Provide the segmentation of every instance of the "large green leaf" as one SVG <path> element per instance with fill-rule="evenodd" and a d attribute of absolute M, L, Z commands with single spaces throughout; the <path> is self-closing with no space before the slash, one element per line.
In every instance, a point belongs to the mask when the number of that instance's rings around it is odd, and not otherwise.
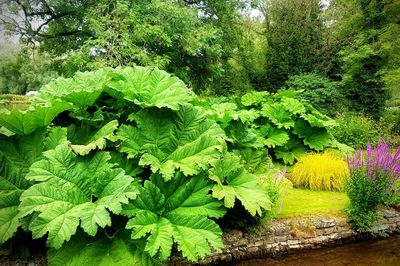
<path fill-rule="evenodd" d="M 49 150 L 54 149 L 59 145 L 63 143 L 67 143 L 68 142 L 67 137 L 67 128 L 58 127 L 54 127 L 50 129 L 48 135 L 44 141 L 43 142 L 43 143 L 45 150 Z"/>
<path fill-rule="evenodd" d="M 165 109 L 161 111 L 157 109 L 150 109 L 141 111 L 133 117 L 138 127 L 126 126 L 122 126 L 116 135 L 122 140 L 121 151 L 127 153 L 129 158 L 140 157 L 139 164 L 143 166 L 150 165 L 153 172 L 159 171 L 167 181 L 169 180 L 178 169 L 186 175 L 193 175 L 208 167 L 209 163 L 219 157 L 223 144 L 224 132 L 214 121 L 207 119 L 202 111 L 190 105 L 182 105 L 177 113 Z"/>
<path fill-rule="evenodd" d="M 33 183 L 26 180 L 24 176 L 28 173 L 30 165 L 42 158 L 42 152 L 44 148 L 44 143 L 46 143 L 45 132 L 44 130 L 39 130 L 27 136 L 16 136 L 0 138 L 0 159 L 1 157 L 0 175 L 19 188 L 24 189 L 28 188 Z"/>
<path fill-rule="evenodd" d="M 106 139 L 113 139 L 114 135 L 114 131 L 118 128 L 118 120 L 113 120 L 106 124 L 101 128 L 94 132 L 81 137 L 79 140 L 79 144 L 74 144 L 70 145 L 73 151 L 80 155 L 88 155 L 91 150 L 100 149 L 100 150 L 106 148 Z"/>
<path fill-rule="evenodd" d="M 238 199 L 249 213 L 254 216 L 257 214 L 262 215 L 262 209 L 269 210 L 271 209 L 272 204 L 266 190 L 261 185 L 260 179 L 256 176 L 248 173 L 240 166 L 240 159 L 236 156 L 230 153 L 226 153 L 223 160 L 218 161 L 213 168 L 209 170 L 211 179 L 218 183 L 213 187 L 212 192 L 213 196 L 221 200 L 223 199 L 226 207 L 231 208 L 233 207 L 236 199 Z"/>
<path fill-rule="evenodd" d="M 197 176 L 190 178 L 184 176 L 178 173 L 175 178 L 167 182 L 158 175 L 153 175 L 150 181 L 145 181 L 143 189 L 141 187 L 139 196 L 127 207 L 126 214 L 135 215 L 127 224 L 127 229 L 132 229 L 132 238 L 135 239 L 145 238 L 147 243 L 145 248 L 152 256 L 159 255 L 162 260 L 166 259 L 170 256 L 173 243 L 176 242 L 179 249 L 184 257 L 194 261 L 211 253 L 211 247 L 219 251 L 223 246 L 221 238 L 222 232 L 216 223 L 206 217 L 222 217 L 225 212 L 221 202 L 213 198 L 209 193 L 211 189 L 211 184 L 202 176 Z"/>
<path fill-rule="evenodd" d="M 261 127 L 257 130 L 257 133 L 261 136 L 265 138 L 264 143 L 267 147 L 271 148 L 275 148 L 277 146 L 282 146 L 286 144 L 289 139 L 289 135 L 287 131 L 285 129 L 281 128 L 277 128 L 268 124 Z"/>
<path fill-rule="evenodd" d="M 268 155 L 267 149 L 240 148 L 242 149 L 231 150 L 237 155 L 241 157 L 241 162 L 247 171 L 254 173 L 265 172 L 266 168 L 268 170 L 271 163 L 270 159 Z"/>
<path fill-rule="evenodd" d="M 20 195 L 22 194 L 23 190 L 19 188 L 5 178 L 0 176 L 0 243 L 4 242 L 13 236 L 20 224 L 18 217 L 18 208 Z"/>
<path fill-rule="evenodd" d="M 20 135 L 27 135 L 39 128 L 48 126 L 53 120 L 56 116 L 64 111 L 71 109 L 72 105 L 68 103 L 57 100 L 51 100 L 51 101 L 44 103 L 33 105 L 30 106 L 27 110 L 13 109 L 11 111 L 5 110 L 0 111 L 0 125 L 1 125 L 13 132 Z"/>
<path fill-rule="evenodd" d="M 239 149 L 246 148 L 250 148 L 259 149 L 264 147 L 263 139 L 256 134 L 256 130 L 250 127 L 247 123 L 243 123 L 239 121 L 234 121 L 236 122 L 231 122 L 229 127 L 225 128 L 228 137 L 228 141 L 232 143 L 235 148 Z"/>
<path fill-rule="evenodd" d="M 210 118 L 216 121 L 220 124 L 222 128 L 224 128 L 229 125 L 229 121 L 230 123 L 233 119 L 233 116 L 236 112 L 237 108 L 236 104 L 232 103 L 218 103 L 220 104 L 215 104 L 211 105 L 210 109 L 207 113 L 209 118 Z"/>
<path fill-rule="evenodd" d="M 283 97 L 281 100 L 281 102 L 285 109 L 289 111 L 293 114 L 302 114 L 306 112 L 306 109 L 303 103 L 296 99 L 287 97 Z"/>
<path fill-rule="evenodd" d="M 128 232 L 124 231 L 119 233 L 111 238 L 105 236 L 93 238 L 89 238 L 83 234 L 79 234 L 73 237 L 59 249 L 49 249 L 48 254 L 48 262 L 50 266 L 65 266 L 63 265 L 74 266 L 92 265 L 101 266 L 145 266 L 162 265 L 158 261 L 154 259 L 145 252 L 143 250 L 143 243 L 131 240 Z"/>
<path fill-rule="evenodd" d="M 320 112 L 310 105 L 307 106 L 311 112 L 309 113 L 304 113 L 299 116 L 308 122 L 309 122 L 311 126 L 316 127 L 320 127 L 322 128 L 334 126 L 336 124 L 334 120 L 325 115 L 320 113 Z"/>
<path fill-rule="evenodd" d="M 110 68 L 105 68 L 91 72 L 78 72 L 71 78 L 59 78 L 53 81 L 41 88 L 41 94 L 38 98 L 59 98 L 66 102 L 72 103 L 73 105 L 82 109 L 92 105 L 98 99 L 102 92 L 105 84 L 109 78 Z"/>
<path fill-rule="evenodd" d="M 186 86 L 179 78 L 172 76 L 166 72 L 158 69 L 159 68 L 152 68 L 136 66 L 137 67 L 117 68 L 113 80 L 109 83 L 109 87 L 114 90 L 121 93 L 125 99 L 129 100 L 142 107 L 166 107 L 174 110 L 178 110 L 180 104 L 189 102 L 193 100 L 195 95 Z"/>
<path fill-rule="evenodd" d="M 298 159 L 309 151 L 309 148 L 303 145 L 299 140 L 293 138 L 295 137 L 293 136 L 289 139 L 288 143 L 284 146 L 276 147 L 275 152 L 275 157 L 284 161 L 284 163 L 288 164 L 292 164 Z"/>
<path fill-rule="evenodd" d="M 51 133 L 45 138 L 45 130 L 39 130 L 27 136 L 14 136 L 7 138 L 3 136 L 0 140 L 0 243 L 4 242 L 13 235 L 21 224 L 18 217 L 18 207 L 20 203 L 20 196 L 24 190 L 30 187 L 34 183 L 25 179 L 31 165 L 42 158 L 42 151 L 52 142 L 56 142 L 56 138 L 55 134 Z"/>
<path fill-rule="evenodd" d="M 262 114 L 266 117 L 274 124 L 279 128 L 283 128 L 288 129 L 292 128 L 294 125 L 294 121 L 292 118 L 293 113 L 287 110 L 287 108 L 283 105 L 279 103 L 267 103 L 263 105 Z"/>
<path fill-rule="evenodd" d="M 241 103 L 245 106 L 254 106 L 259 105 L 267 101 L 267 97 L 269 94 L 268 92 L 264 91 L 252 91 L 245 94 L 241 97 Z"/>
<path fill-rule="evenodd" d="M 296 122 L 293 133 L 297 134 L 299 137 L 304 139 L 304 144 L 308 145 L 311 148 L 317 150 L 321 150 L 330 145 L 331 143 L 331 136 L 327 130 L 326 128 L 316 127 L 312 127 L 308 122 L 303 119 L 299 119 Z"/>
<path fill-rule="evenodd" d="M 129 198 L 136 197 L 135 189 L 131 186 L 132 178 L 125 175 L 122 169 L 114 169 L 113 165 L 109 163 L 110 155 L 105 152 L 97 152 L 93 158 L 81 158 L 76 156 L 67 144 L 61 144 L 54 149 L 44 153 L 45 158 L 33 164 L 26 178 L 38 183 L 27 189 L 21 196 L 21 203 L 19 209 L 22 217 L 35 212 L 39 214 L 30 222 L 29 227 L 35 239 L 48 233 L 47 245 L 57 248 L 60 248 L 64 241 L 68 241 L 75 232 L 79 224 L 85 232 L 91 235 L 95 235 L 99 226 L 104 227 L 111 224 L 110 212 L 118 214 L 121 210 L 121 204 L 127 203 Z"/>
<path fill-rule="evenodd" d="M 239 120 L 244 123 L 248 122 L 252 122 L 260 116 L 258 111 L 254 109 L 244 110 L 237 110 L 237 105 L 233 103 L 220 103 L 211 105 L 210 110 L 206 113 L 208 113 L 209 117 L 216 121 L 220 124 L 222 128 L 226 128 L 232 120 L 238 121 Z"/>

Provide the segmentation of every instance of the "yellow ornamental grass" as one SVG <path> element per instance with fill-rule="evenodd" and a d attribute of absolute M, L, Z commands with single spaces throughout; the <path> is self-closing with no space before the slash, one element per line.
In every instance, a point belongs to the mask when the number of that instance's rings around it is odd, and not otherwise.
<path fill-rule="evenodd" d="M 333 153 L 326 152 L 324 153 L 314 153 L 303 156 L 295 165 L 292 174 L 292 181 L 294 186 L 308 188 L 314 190 L 332 190 L 343 191 L 345 186 L 346 180 L 349 176 L 349 170 L 346 162 L 342 159 Z"/>

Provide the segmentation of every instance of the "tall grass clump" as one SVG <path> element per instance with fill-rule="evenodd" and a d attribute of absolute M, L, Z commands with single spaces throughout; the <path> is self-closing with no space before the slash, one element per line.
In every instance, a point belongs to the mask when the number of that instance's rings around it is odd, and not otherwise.
<path fill-rule="evenodd" d="M 351 177 L 347 183 L 346 190 L 350 200 L 350 204 L 348 208 L 348 214 L 356 229 L 360 231 L 371 231 L 377 219 L 377 210 L 382 205 L 395 205 L 399 204 L 399 190 L 398 186 L 400 175 L 400 146 L 392 156 L 387 144 L 380 141 L 376 147 L 372 147 L 372 145 L 368 144 L 366 151 L 358 150 L 356 154 L 351 158 L 348 157 L 347 162 L 349 166 Z"/>
<path fill-rule="evenodd" d="M 292 183 L 297 187 L 308 188 L 314 190 L 330 190 L 343 191 L 345 187 L 346 181 L 349 175 L 349 171 L 346 162 L 337 155 L 330 152 L 326 152 L 324 153 L 314 153 L 303 156 L 299 160 L 295 165 L 292 174 Z"/>

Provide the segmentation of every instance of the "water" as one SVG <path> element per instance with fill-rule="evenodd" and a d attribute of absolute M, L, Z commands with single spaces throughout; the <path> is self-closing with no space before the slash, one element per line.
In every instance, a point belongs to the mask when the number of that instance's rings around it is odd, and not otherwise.
<path fill-rule="evenodd" d="M 273 259 L 272 258 L 252 260 L 239 262 L 232 265 L 239 266 L 269 266 L 273 265 L 282 266 L 296 265 L 307 266 L 334 266 L 351 265 L 386 266 L 400 266 L 400 235 L 395 235 L 388 238 L 384 239 L 359 242 L 336 247 L 314 250 L 300 251 L 300 253 L 285 256 L 285 257 Z"/>

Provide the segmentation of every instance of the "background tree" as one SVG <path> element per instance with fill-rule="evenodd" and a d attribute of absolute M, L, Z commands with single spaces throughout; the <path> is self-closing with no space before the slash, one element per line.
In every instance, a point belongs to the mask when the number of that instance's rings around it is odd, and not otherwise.
<path fill-rule="evenodd" d="M 29 50 L 28 48 L 25 48 L 16 54 L 4 55 L 0 56 L 0 93 L 24 94 L 28 91 L 37 90 L 43 85 L 58 77 L 58 73 L 53 70 L 52 64 L 53 62 L 50 56 L 46 54 L 41 54 L 36 51 Z"/>
<path fill-rule="evenodd" d="M 42 49 L 57 55 L 63 54 L 71 49 L 75 49 L 81 46 L 90 36 L 90 30 L 88 29 L 85 17 L 89 9 L 99 3 L 99 1 L 93 0 L 87 0 L 83 1 L 77 0 L 67 0 L 63 1 L 53 0 L 8 0 L 1 3 L 0 8 L 0 21 L 3 25 L 5 29 L 12 33 L 20 36 L 23 42 L 33 44 L 40 44 Z"/>
<path fill-rule="evenodd" d="M 334 26 L 336 30 L 332 33 L 339 39 L 344 39 L 349 40 L 343 46 L 340 52 L 342 69 L 342 84 L 344 92 L 350 103 L 349 108 L 353 111 L 361 112 L 376 119 L 380 117 L 384 109 L 386 100 L 389 99 L 389 92 L 386 88 L 385 84 L 390 85 L 390 77 L 398 68 L 395 63 L 399 57 L 398 43 L 399 37 L 395 36 L 399 26 L 400 11 L 398 1 L 366 0 L 359 0 L 357 1 L 335 1 L 332 7 L 346 10 Z M 394 77 L 396 81 L 396 74 Z"/>
<path fill-rule="evenodd" d="M 321 5 L 319 0 L 271 0 L 268 4 L 267 13 L 267 37 L 268 41 L 267 58 L 267 67 L 266 72 L 268 77 L 270 89 L 275 90 L 281 87 L 290 75 L 294 75 L 306 72 L 311 72 L 315 70 L 318 62 L 321 61 L 321 51 L 324 28 L 322 17 Z"/>
<path fill-rule="evenodd" d="M 12 14 L 3 17 L 2 22 L 10 32 L 19 34 L 25 42 L 39 44 L 41 50 L 58 57 L 59 61 L 58 72 L 69 77 L 79 70 L 95 69 L 101 66 L 135 65 L 146 65 L 159 67 L 175 74 L 191 85 L 195 91 L 209 91 L 213 93 L 222 94 L 248 90 L 260 81 L 251 81 L 260 77 L 260 64 L 258 59 L 253 60 L 255 56 L 259 57 L 260 49 L 254 48 L 259 42 L 254 31 L 248 31 L 246 27 L 251 24 L 251 28 L 258 28 L 257 24 L 249 22 L 249 18 L 242 20 L 243 15 L 239 12 L 245 7 L 244 1 L 182 1 L 172 0 L 162 1 L 158 0 L 150 1 L 126 0 L 110 1 L 80 1 L 30 0 L 22 1 L 14 0 L 3 8 L 3 14 Z M 17 21 L 12 15 L 22 15 L 23 21 Z M 253 68 L 256 63 L 258 68 Z"/>

